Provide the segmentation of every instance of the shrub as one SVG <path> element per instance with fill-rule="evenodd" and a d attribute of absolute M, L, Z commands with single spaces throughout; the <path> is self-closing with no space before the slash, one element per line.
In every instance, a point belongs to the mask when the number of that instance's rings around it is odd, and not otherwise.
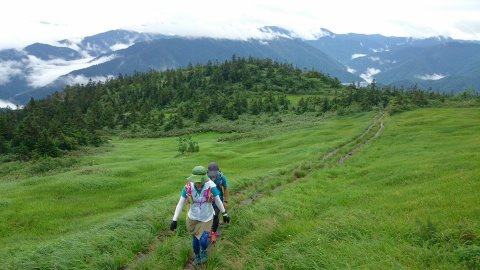
<path fill-rule="evenodd" d="M 41 174 L 60 169 L 63 169 L 71 167 L 78 163 L 78 160 L 77 160 L 73 158 L 57 158 L 45 157 L 41 157 L 33 163 L 29 171 L 32 175 Z"/>
<path fill-rule="evenodd" d="M 302 178 L 306 176 L 306 172 L 304 170 L 298 169 L 293 172 L 294 177 L 298 179 L 298 178 Z"/>
<path fill-rule="evenodd" d="M 178 153 L 182 155 L 186 153 L 190 153 L 199 152 L 199 147 L 198 142 L 192 140 L 191 136 L 190 135 L 186 135 L 178 138 Z"/>

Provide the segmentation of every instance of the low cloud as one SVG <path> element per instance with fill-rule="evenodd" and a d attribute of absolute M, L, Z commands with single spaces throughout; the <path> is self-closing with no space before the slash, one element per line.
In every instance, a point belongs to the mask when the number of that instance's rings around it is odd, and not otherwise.
<path fill-rule="evenodd" d="M 62 47 L 66 47 L 74 50 L 78 52 L 85 58 L 93 57 L 86 51 L 82 50 L 82 49 L 79 45 L 81 42 L 83 38 L 69 38 L 71 39 L 66 39 L 59 42 L 60 41 L 56 41 L 52 43 L 53 46 Z"/>
<path fill-rule="evenodd" d="M 48 61 L 43 60 L 31 55 L 30 54 L 25 62 L 28 72 L 27 79 L 29 86 L 36 88 L 45 86 L 51 83 L 61 76 L 70 73 L 70 72 L 106 62 L 111 60 L 116 57 L 113 55 L 96 59 L 91 58 L 85 58 L 78 60 L 69 61 L 62 59 L 46 60 Z"/>
<path fill-rule="evenodd" d="M 14 77 L 22 74 L 22 63 L 15 61 L 8 60 L 10 61 L 6 61 L 0 62 L 0 85 L 2 85 L 6 84 L 11 81 L 12 78 Z"/>
<path fill-rule="evenodd" d="M 357 73 L 356 72 L 356 70 L 347 66 L 347 71 L 353 74 Z"/>
<path fill-rule="evenodd" d="M 373 81 L 373 76 L 381 72 L 381 70 L 374 68 L 367 68 L 365 72 L 359 76 L 364 79 L 366 81 L 370 83 Z"/>
<path fill-rule="evenodd" d="M 105 82 L 106 80 L 115 78 L 115 76 L 113 75 L 103 76 L 87 77 L 83 75 L 69 75 L 63 79 L 65 83 L 69 85 L 82 84 L 86 84 L 91 80 L 95 82 Z"/>
<path fill-rule="evenodd" d="M 110 49 L 113 51 L 122 50 L 120 49 L 125 49 L 133 45 L 134 44 L 133 42 L 128 44 L 121 43 L 117 43 L 111 46 Z"/>
<path fill-rule="evenodd" d="M 0 99 L 0 108 L 6 108 L 8 107 L 12 109 L 16 109 L 17 107 L 17 105 L 5 100 Z"/>
<path fill-rule="evenodd" d="M 297 35 L 293 32 L 289 30 L 281 28 L 280 31 L 277 31 L 277 29 L 273 29 L 267 26 L 268 27 L 263 27 L 259 29 L 258 30 L 265 36 L 262 38 L 269 40 L 273 39 L 280 38 L 292 39 L 292 37 L 297 37 Z M 286 32 L 282 31 L 285 30 Z"/>
<path fill-rule="evenodd" d="M 435 73 L 433 74 L 417 75 L 414 77 L 422 80 L 438 80 L 443 78 L 447 76 L 445 75 Z"/>
<path fill-rule="evenodd" d="M 367 55 L 365 54 L 353 54 L 351 57 L 351 59 L 356 59 L 357 58 L 364 57 Z"/>
<path fill-rule="evenodd" d="M 336 36 L 333 33 L 325 29 L 320 28 L 322 29 L 318 30 L 314 29 L 316 30 L 311 31 L 311 35 L 315 38 L 313 39 L 319 39 L 323 37 L 330 37 L 334 38 Z"/>
<path fill-rule="evenodd" d="M 389 51 L 389 49 L 380 48 L 376 49 L 375 48 L 371 48 L 371 50 L 375 53 L 380 52 Z"/>

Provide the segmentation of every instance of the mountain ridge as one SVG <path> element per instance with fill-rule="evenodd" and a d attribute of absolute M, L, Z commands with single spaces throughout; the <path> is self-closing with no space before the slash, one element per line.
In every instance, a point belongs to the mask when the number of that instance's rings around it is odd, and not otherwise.
<path fill-rule="evenodd" d="M 34 43 L 20 50 L 14 49 L 0 50 L 0 99 L 16 103 L 25 104 L 31 97 L 41 98 L 55 91 L 61 90 L 66 84 L 85 83 L 90 79 L 100 80 L 123 73 L 130 73 L 136 71 L 145 71 L 151 68 L 162 70 L 168 68 L 184 67 L 189 64 L 200 64 L 209 61 L 224 61 L 234 55 L 245 57 L 266 57 L 274 60 L 288 62 L 302 68 L 313 68 L 339 78 L 342 82 L 346 83 L 377 80 L 376 83 L 409 86 L 416 85 L 438 91 L 460 91 L 466 88 L 478 88 L 475 75 L 480 73 L 480 61 L 475 56 L 473 62 L 466 67 L 456 64 L 458 72 L 442 72 L 451 69 L 452 65 L 441 60 L 446 54 L 434 54 L 436 46 L 454 43 L 463 48 L 472 47 L 476 49 L 469 49 L 470 55 L 480 55 L 480 51 L 476 47 L 480 42 L 474 41 L 457 40 L 446 37 L 433 37 L 422 39 L 407 37 L 390 37 L 377 34 L 337 34 L 322 27 L 310 39 L 302 38 L 293 31 L 276 26 L 264 26 L 257 30 L 263 34 L 263 38 L 243 40 L 197 37 L 186 37 L 153 33 L 147 33 L 118 29 L 105 32 L 75 40 L 68 39 L 60 40 L 53 44 Z M 423 58 L 422 63 L 409 61 L 422 55 L 431 55 L 430 61 Z M 414 75 L 410 74 L 402 69 L 416 71 Z M 454 62 L 462 62 L 457 58 Z"/>

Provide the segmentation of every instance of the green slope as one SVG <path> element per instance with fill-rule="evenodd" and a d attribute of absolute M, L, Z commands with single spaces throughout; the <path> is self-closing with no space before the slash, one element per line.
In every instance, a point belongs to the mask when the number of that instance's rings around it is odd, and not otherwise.
<path fill-rule="evenodd" d="M 118 269 L 126 265 L 133 269 L 183 269 L 191 253 L 190 240 L 181 217 L 178 232 L 172 235 L 168 233 L 168 227 L 183 179 L 193 165 L 217 159 L 229 177 L 233 197 L 230 204 L 231 224 L 223 227 L 223 239 L 210 251 L 208 269 L 359 269 L 477 269 L 480 265 L 480 198 L 477 193 L 480 188 L 480 136 L 480 108 L 439 108 L 416 110 L 384 118 L 385 128 L 379 137 L 365 143 L 378 130 L 380 120 L 364 137 L 358 138 L 372 122 L 373 113 L 326 120 L 301 115 L 285 120 L 282 124 L 241 136 L 235 135 L 202 134 L 195 137 L 201 148 L 199 153 L 177 158 L 175 138 L 114 140 L 114 146 L 108 152 L 89 155 L 68 169 L 37 176 L 28 176 L 34 164 L 15 170 L 2 164 L 1 192 L 0 203 L 2 219 L 0 252 L 4 259 L 0 268 L 11 269 L 60 269 L 89 268 Z M 361 145 L 343 165 L 335 162 L 354 145 Z M 322 161 L 324 155 L 340 145 L 347 145 L 328 160 Z"/>
<path fill-rule="evenodd" d="M 37 163 L 9 163 L 0 165 L 3 171 L 0 182 L 0 219 L 8 221 L 0 223 L 0 254 L 4 255 L 0 268 L 30 269 L 35 267 L 64 269 L 81 268 L 118 268 L 133 260 L 136 253 L 147 248 L 159 232 L 167 229 L 180 191 L 192 167 L 197 164 L 206 164 L 212 160 L 218 160 L 226 173 L 234 191 L 250 186 L 260 178 L 278 175 L 290 171 L 305 160 L 312 159 L 325 152 L 352 139 L 367 127 L 373 114 L 368 113 L 353 116 L 327 120 L 318 117 L 303 115 L 285 117 L 281 124 L 259 125 L 256 131 L 238 138 L 238 135 L 203 134 L 193 137 L 200 144 L 200 152 L 189 156 L 177 157 L 177 138 L 113 140 L 113 146 L 106 152 L 85 156 L 68 168 L 37 175 Z M 183 264 L 189 250 L 188 237 L 183 236 L 167 239 L 180 244 L 178 248 L 185 249 L 185 257 L 168 257 L 174 261 L 166 265 Z M 258 121 L 272 121 L 258 117 Z"/>
<path fill-rule="evenodd" d="M 478 269 L 480 265 L 480 198 L 477 193 L 480 188 L 480 136 L 480 109 L 433 109 L 419 110 L 398 115 L 388 120 L 383 134 L 354 155 L 343 165 L 335 165 L 309 175 L 305 181 L 290 185 L 281 191 L 235 213 L 235 222 L 224 232 L 225 242 L 217 251 L 226 254 L 214 256 L 215 263 L 224 267 L 238 269 L 273 269 Z"/>
<path fill-rule="evenodd" d="M 477 269 L 480 265 L 480 200 L 477 193 L 480 187 L 480 170 L 477 165 L 480 161 L 479 120 L 480 110 L 476 108 L 468 109 L 424 109 L 397 115 L 386 120 L 384 132 L 376 139 L 363 146 L 343 165 L 337 164 L 338 155 L 320 169 L 314 170 L 304 178 L 268 192 L 253 203 L 235 207 L 231 213 L 234 218 L 233 223 L 223 228 L 223 240 L 212 251 L 207 269 L 427 269 Z M 171 260 L 169 254 L 180 257 L 189 251 L 189 242 L 169 239 L 156 242 L 147 258 L 135 262 L 133 269 L 166 269 L 175 263 L 181 268 L 180 260 Z"/>

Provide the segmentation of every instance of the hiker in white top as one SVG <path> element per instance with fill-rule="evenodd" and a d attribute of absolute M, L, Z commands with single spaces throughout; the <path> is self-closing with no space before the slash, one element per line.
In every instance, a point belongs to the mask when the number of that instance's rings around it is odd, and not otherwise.
<path fill-rule="evenodd" d="M 170 228 L 173 232 L 177 227 L 177 220 L 185 203 L 190 204 L 190 208 L 188 212 L 187 225 L 187 231 L 191 233 L 193 237 L 192 242 L 192 247 L 195 254 L 194 265 L 207 263 L 207 254 L 209 230 L 212 228 L 214 213 L 212 202 L 215 201 L 223 216 L 223 222 L 229 223 L 230 219 L 219 197 L 220 193 L 215 184 L 207 177 L 207 169 L 202 166 L 195 166 L 192 171 L 192 175 L 187 179 L 188 181 L 183 189 L 171 223 Z"/>

